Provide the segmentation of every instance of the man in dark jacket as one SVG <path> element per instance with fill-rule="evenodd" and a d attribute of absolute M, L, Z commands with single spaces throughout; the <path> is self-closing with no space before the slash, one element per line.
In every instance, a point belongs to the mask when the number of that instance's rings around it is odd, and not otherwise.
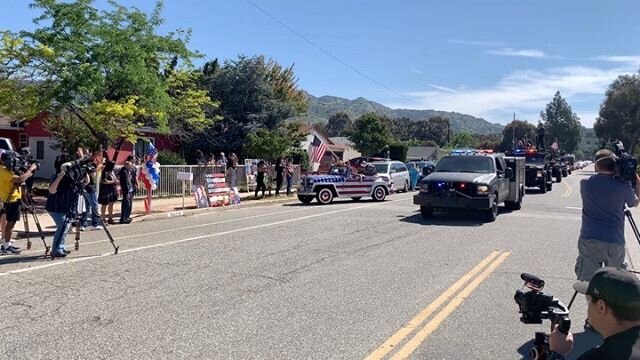
<path fill-rule="evenodd" d="M 136 168 L 133 163 L 134 157 L 129 155 L 124 165 L 120 170 L 118 174 L 122 195 L 123 197 L 122 202 L 120 224 L 127 224 L 131 222 L 132 201 L 136 187 L 137 189 Z"/>

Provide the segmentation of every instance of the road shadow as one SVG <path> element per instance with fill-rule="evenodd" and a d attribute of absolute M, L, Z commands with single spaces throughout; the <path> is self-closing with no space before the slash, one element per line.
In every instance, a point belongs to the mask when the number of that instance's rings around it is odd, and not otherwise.
<path fill-rule="evenodd" d="M 43 249 L 42 254 L 38 255 L 23 256 L 19 255 L 0 255 L 0 265 L 6 265 L 20 263 L 30 263 L 50 259 L 50 255 L 45 255 Z"/>
<path fill-rule="evenodd" d="M 436 226 L 451 226 L 474 227 L 479 227 L 485 224 L 486 222 L 480 213 L 469 211 L 435 211 L 431 218 L 424 219 L 419 211 L 413 215 L 407 216 L 398 216 L 401 222 L 416 224 Z M 502 209 L 500 209 L 498 213 L 502 213 Z"/>
<path fill-rule="evenodd" d="M 574 340 L 574 345 L 573 349 L 566 359 L 568 360 L 576 359 L 585 352 L 602 344 L 603 339 L 599 334 L 593 331 L 581 331 L 583 332 L 573 334 Z M 517 351 L 522 356 L 520 360 L 526 360 L 530 359 L 530 351 L 533 347 L 533 338 L 531 340 L 519 347 Z"/>
<path fill-rule="evenodd" d="M 353 204 L 360 203 L 372 203 L 376 202 L 372 199 L 364 199 L 356 201 L 348 199 L 342 200 L 334 200 L 331 204 L 323 205 L 314 200 L 314 201 L 308 204 L 304 204 L 300 202 L 282 204 L 283 207 L 297 207 L 320 206 L 336 206 Z M 382 203 L 390 200 L 385 200 L 380 202 Z"/>

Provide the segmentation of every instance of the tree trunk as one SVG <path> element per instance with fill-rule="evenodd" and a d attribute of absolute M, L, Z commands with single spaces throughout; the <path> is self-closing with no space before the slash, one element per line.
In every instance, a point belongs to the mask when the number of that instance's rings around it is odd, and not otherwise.
<path fill-rule="evenodd" d="M 115 163 L 116 163 L 119 152 L 123 144 L 124 140 L 122 137 L 117 143 L 115 149 L 113 159 L 112 161 Z"/>

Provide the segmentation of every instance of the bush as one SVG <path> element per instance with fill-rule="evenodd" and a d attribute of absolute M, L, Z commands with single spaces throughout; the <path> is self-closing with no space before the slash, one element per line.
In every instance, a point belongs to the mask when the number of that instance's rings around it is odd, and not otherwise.
<path fill-rule="evenodd" d="M 389 145 L 389 156 L 391 160 L 395 160 L 403 162 L 407 161 L 406 160 L 408 149 L 408 145 L 402 143 L 396 142 L 398 143 L 393 143 Z"/>
<path fill-rule="evenodd" d="M 165 150 L 161 150 L 158 154 L 158 162 L 162 165 L 186 165 L 186 162 L 184 158 L 179 154 L 171 151 Z"/>

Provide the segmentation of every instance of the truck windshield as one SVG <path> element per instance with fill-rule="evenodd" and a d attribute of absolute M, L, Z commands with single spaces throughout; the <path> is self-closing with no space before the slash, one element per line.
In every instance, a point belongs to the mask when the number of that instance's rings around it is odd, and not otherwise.
<path fill-rule="evenodd" d="M 460 172 L 483 173 L 493 173 L 493 158 L 480 156 L 449 156 L 441 159 L 436 166 L 436 172 Z"/>
<path fill-rule="evenodd" d="M 532 155 L 526 157 L 526 163 L 529 164 L 543 165 L 544 163 L 544 155 Z"/>

